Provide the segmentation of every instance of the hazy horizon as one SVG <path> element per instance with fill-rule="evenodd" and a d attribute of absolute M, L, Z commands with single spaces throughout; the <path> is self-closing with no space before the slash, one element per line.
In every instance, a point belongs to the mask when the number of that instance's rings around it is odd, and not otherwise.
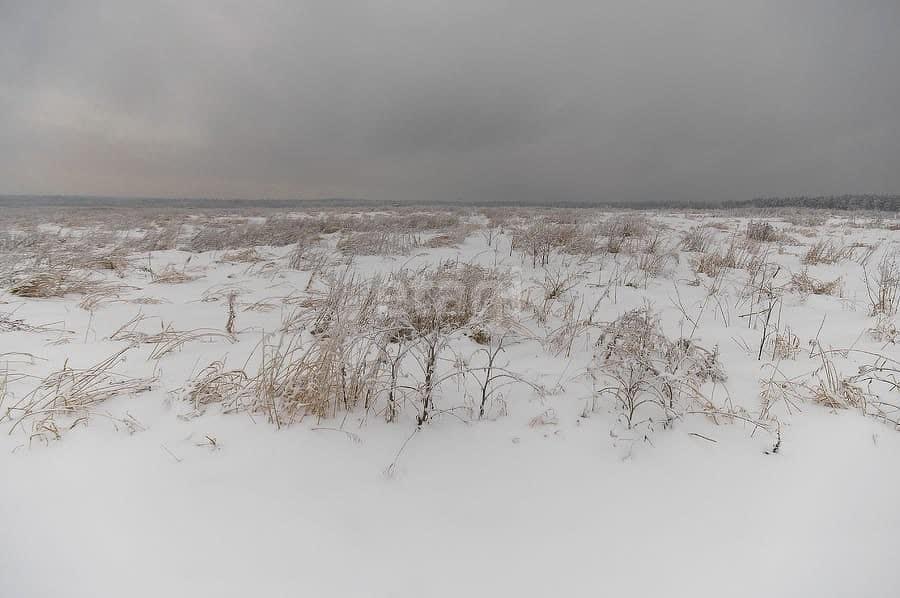
<path fill-rule="evenodd" d="M 104 1 L 0 2 L 0 194 L 183 198 L 297 199 L 356 198 L 383 201 L 495 201 L 548 202 L 727 201 L 776 196 L 897 193 L 900 188 L 900 37 L 900 4 L 895 1 L 722 3 L 709 0 L 680 4 L 661 2 L 570 2 L 554 6 L 533 2 L 395 2 L 391 4 L 265 1 L 251 4 Z"/>

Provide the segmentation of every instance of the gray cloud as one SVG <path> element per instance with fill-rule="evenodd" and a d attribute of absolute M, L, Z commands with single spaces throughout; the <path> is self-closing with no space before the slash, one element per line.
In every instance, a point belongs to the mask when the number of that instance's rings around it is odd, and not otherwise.
<path fill-rule="evenodd" d="M 655 198 L 737 199 L 758 195 L 898 192 L 900 179 L 900 5 L 895 0 L 847 2 L 832 0 L 723 2 L 719 0 L 586 2 L 396 0 L 391 2 L 262 0 L 258 2 L 101 0 L 0 2 L 0 192 L 243 197 L 353 196 L 386 199 L 516 199 L 635 200 Z"/>

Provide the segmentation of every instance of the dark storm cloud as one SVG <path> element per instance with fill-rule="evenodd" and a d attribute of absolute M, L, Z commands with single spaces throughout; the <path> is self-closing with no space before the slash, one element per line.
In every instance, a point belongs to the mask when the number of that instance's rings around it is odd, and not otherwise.
<path fill-rule="evenodd" d="M 900 2 L 886 1 L 615 2 L 385 1 L 150 2 L 133 0 L 0 1 L 0 192 L 138 195 L 281 197 L 350 196 L 389 199 L 732 199 L 760 195 L 898 191 L 900 179 Z"/>

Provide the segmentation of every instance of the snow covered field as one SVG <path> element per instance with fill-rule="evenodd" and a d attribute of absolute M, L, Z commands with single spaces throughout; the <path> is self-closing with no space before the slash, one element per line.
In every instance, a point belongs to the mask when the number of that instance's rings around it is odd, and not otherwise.
<path fill-rule="evenodd" d="M 900 225 L 895 218 L 813 212 L 754 214 L 508 209 L 213 213 L 124 210 L 34 211 L 9 209 L 0 226 L 0 597 L 77 596 L 897 596 L 900 591 L 900 335 Z"/>

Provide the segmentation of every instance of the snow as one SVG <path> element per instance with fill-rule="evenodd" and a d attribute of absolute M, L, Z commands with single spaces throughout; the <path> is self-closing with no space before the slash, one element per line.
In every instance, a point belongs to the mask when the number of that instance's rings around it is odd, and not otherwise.
<path fill-rule="evenodd" d="M 705 417 L 686 417 L 668 429 L 626 431 L 608 402 L 596 411 L 585 410 L 592 386 L 586 375 L 596 331 L 576 341 L 572 357 L 550 355 L 534 340 L 510 345 L 503 362 L 554 391 L 542 397 L 520 384 L 505 392 L 506 415 L 494 404 L 486 421 L 444 415 L 417 429 L 411 410 L 392 425 L 362 413 L 276 428 L 261 414 L 225 414 L 213 408 L 195 417 L 179 390 L 211 361 L 225 357 L 233 368 L 252 358 L 264 331 L 276 330 L 287 307 L 238 313 L 238 342 L 192 342 L 158 361 L 147 359 L 151 346 L 131 348 L 120 368 L 134 376 L 158 376 L 151 392 L 108 400 L 101 411 L 135 418 L 143 428 L 131 433 L 98 416 L 65 432 L 60 440 L 30 443 L 20 430 L 0 440 L 0 596 L 6 598 L 136 596 L 391 596 L 896 596 L 900 583 L 900 431 L 850 409 L 837 412 L 806 402 L 795 412 L 777 406 L 782 442 L 773 455 L 774 436 L 742 421 L 717 425 Z M 168 263 L 194 268 L 203 277 L 178 285 L 151 284 L 143 273 L 131 268 L 123 282 L 139 287 L 128 295 L 162 297 L 160 304 L 108 303 L 92 314 L 78 307 L 79 297 L 24 300 L 5 293 L 0 308 L 33 325 L 59 323 L 41 332 L 0 332 L 0 352 L 33 353 L 35 361 L 8 365 L 9 370 L 39 377 L 62 366 L 88 367 L 127 345 L 107 338 L 139 311 L 148 317 L 140 329 L 152 332 L 164 321 L 177 329 L 223 328 L 224 303 L 199 301 L 205 291 L 218 285 L 241 286 L 245 304 L 305 289 L 310 273 L 219 262 L 222 253 L 153 252 L 154 270 Z M 870 324 L 859 266 L 848 261 L 808 269 L 817 278 L 845 277 L 842 297 L 786 295 L 781 316 L 802 341 L 798 358 L 777 364 L 789 376 L 807 374 L 816 367 L 807 342 L 819 335 L 824 346 L 865 349 L 898 359 L 900 351 L 863 333 Z M 696 338 L 708 347 L 718 346 L 729 378 L 725 388 L 732 404 L 759 414 L 759 382 L 772 373 L 755 355 L 761 337 L 734 310 L 729 324 L 710 309 L 702 314 Z M 650 300 L 660 313 L 667 333 L 677 336 L 690 326 L 672 302 L 674 281 L 690 314 L 698 311 L 704 289 L 687 285 L 691 272 L 684 255 L 679 264 L 641 288 L 619 287 L 600 312 L 605 322 Z M 457 248 L 428 249 L 410 258 L 360 257 L 354 267 L 368 275 L 453 257 L 510 267 L 519 285 L 528 286 L 541 272 L 503 247 L 495 251 L 475 234 Z M 844 220 L 833 220 L 819 231 L 888 248 L 899 234 L 879 229 L 848 229 Z M 789 271 L 800 271 L 801 246 L 788 246 L 776 259 Z M 589 306 L 599 297 L 596 271 L 577 288 Z M 677 231 L 696 224 L 680 214 L 657 218 Z M 837 359 L 843 371 L 853 373 L 865 359 L 852 353 Z M 9 381 L 10 393 L 19 398 L 36 382 L 28 378 Z M 438 399 L 446 408 L 461 401 L 450 383 Z M 258 248 L 274 261 L 283 260 L 287 248 Z M 455 349 L 469 356 L 480 347 L 462 338 Z"/>

